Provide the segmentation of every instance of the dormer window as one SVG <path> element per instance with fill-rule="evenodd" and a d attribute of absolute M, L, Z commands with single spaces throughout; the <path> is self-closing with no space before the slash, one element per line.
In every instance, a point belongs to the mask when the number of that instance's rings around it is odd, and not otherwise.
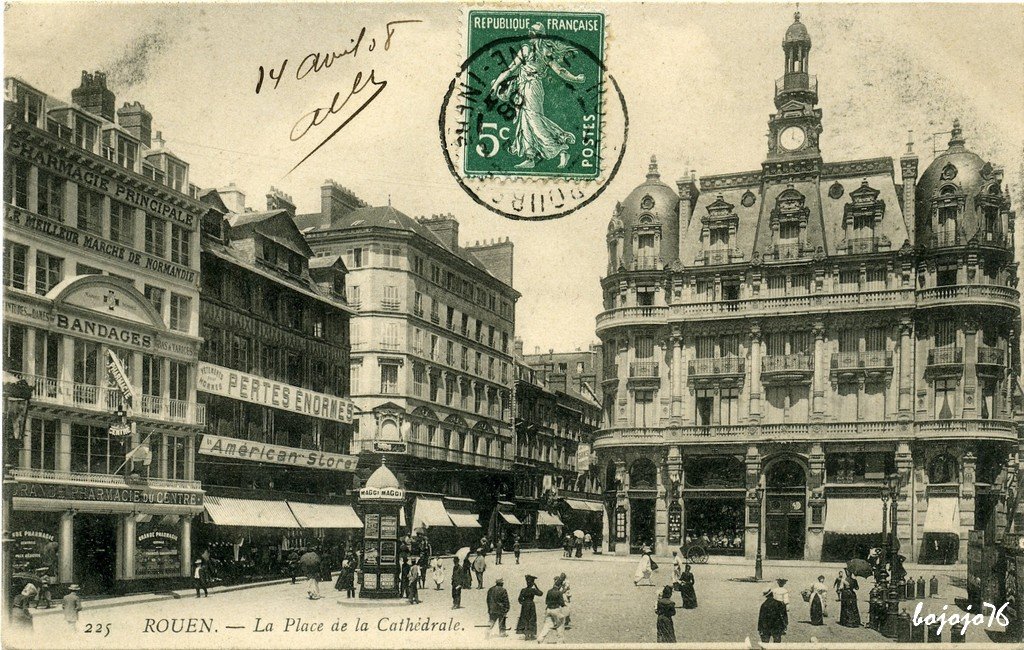
<path fill-rule="evenodd" d="M 639 257 L 646 259 L 649 258 L 653 258 L 654 254 L 654 245 L 655 243 L 653 234 L 647 234 L 638 236 L 638 249 Z"/>
<path fill-rule="evenodd" d="M 127 138 L 119 136 L 117 148 L 117 163 L 123 167 L 134 171 L 138 157 L 138 145 Z"/>
<path fill-rule="evenodd" d="M 293 255 L 289 255 L 288 260 L 288 269 L 290 273 L 297 276 L 301 274 L 303 266 L 302 260 L 299 256 Z"/>
<path fill-rule="evenodd" d="M 73 134 L 71 128 L 55 119 L 49 118 L 47 120 L 47 131 L 59 139 L 69 143 L 73 141 Z"/>
<path fill-rule="evenodd" d="M 779 232 L 779 240 L 783 242 L 794 243 L 799 240 L 800 232 L 800 223 L 793 221 L 795 222 L 788 222 L 780 223 Z"/>
<path fill-rule="evenodd" d="M 167 164 L 167 185 L 176 191 L 183 192 L 186 186 L 186 166 L 176 161 L 168 159 Z"/>
<path fill-rule="evenodd" d="M 24 121 L 38 127 L 40 113 L 42 112 L 42 96 L 22 86 L 16 86 L 16 95 L 17 115 Z"/>
<path fill-rule="evenodd" d="M 75 115 L 74 140 L 77 146 L 88 151 L 96 153 L 96 143 L 98 139 L 98 126 L 80 115 Z"/>
<path fill-rule="evenodd" d="M 730 234 L 728 228 L 715 228 L 710 231 L 710 245 L 714 248 L 726 248 L 729 244 Z"/>

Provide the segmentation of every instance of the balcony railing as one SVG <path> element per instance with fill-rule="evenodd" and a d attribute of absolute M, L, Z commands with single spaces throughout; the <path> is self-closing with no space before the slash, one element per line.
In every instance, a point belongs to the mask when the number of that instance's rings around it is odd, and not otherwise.
<path fill-rule="evenodd" d="M 382 299 L 381 304 L 382 310 L 387 311 L 399 311 L 400 307 L 400 301 L 396 299 Z"/>
<path fill-rule="evenodd" d="M 975 299 L 986 302 L 993 301 L 1012 307 L 1019 307 L 1020 294 L 1018 290 L 1013 288 L 999 285 L 994 285 L 972 284 L 974 285 L 953 285 L 924 289 L 917 291 L 918 301 L 922 306 L 927 306 L 949 302 L 962 302 L 966 299 Z"/>
<path fill-rule="evenodd" d="M 125 477 L 119 474 L 100 474 L 41 469 L 15 469 L 11 471 L 14 479 L 21 482 L 60 483 L 103 486 L 130 487 Z M 202 490 L 200 481 L 166 478 L 145 478 L 146 487 L 198 491 Z"/>
<path fill-rule="evenodd" d="M 841 352 L 832 354 L 831 369 L 838 371 L 847 371 L 892 368 L 892 352 L 886 351 L 864 351 L 862 352 Z"/>
<path fill-rule="evenodd" d="M 883 249 L 887 250 L 891 247 L 889 239 L 885 237 L 871 236 L 864 236 L 850 238 L 846 240 L 846 252 L 849 254 L 860 254 L 873 253 Z"/>
<path fill-rule="evenodd" d="M 733 375 L 742 375 L 745 371 L 745 362 L 744 358 L 736 356 L 731 357 L 709 358 L 702 358 L 690 360 L 688 366 L 689 375 L 706 376 Z"/>
<path fill-rule="evenodd" d="M 123 398 L 120 389 L 112 387 L 81 383 L 63 381 L 42 376 L 15 373 L 18 377 L 23 379 L 34 389 L 32 398 L 35 402 L 75 407 L 96 412 L 111 413 L 123 408 Z M 137 406 L 139 415 L 153 419 L 166 418 L 183 422 L 201 425 L 206 423 L 205 405 L 193 402 L 168 399 L 163 397 L 143 394 Z"/>
<path fill-rule="evenodd" d="M 440 447 L 418 442 L 408 442 L 409 454 L 418 458 L 427 459 L 494 469 L 506 469 L 511 467 L 511 461 L 498 457 L 488 456 L 471 452 Z"/>
<path fill-rule="evenodd" d="M 977 351 L 977 363 L 981 364 L 997 366 L 1005 366 L 1006 353 L 1003 349 L 980 346 Z"/>
<path fill-rule="evenodd" d="M 728 264 L 734 260 L 742 259 L 742 254 L 738 249 L 732 248 L 726 248 L 722 249 L 711 249 L 703 251 L 702 258 L 705 265 L 715 265 Z"/>
<path fill-rule="evenodd" d="M 814 360 L 812 355 L 801 353 L 796 354 L 784 355 L 768 355 L 762 358 L 762 374 L 769 373 L 802 372 L 813 372 Z"/>
<path fill-rule="evenodd" d="M 659 377 L 659 363 L 656 361 L 635 361 L 630 363 L 630 378 L 655 378 Z"/>
<path fill-rule="evenodd" d="M 813 93 L 817 93 L 817 81 L 816 76 L 801 72 L 790 72 L 777 79 L 775 84 L 776 94 L 786 91 L 793 91 L 806 90 Z"/>
<path fill-rule="evenodd" d="M 955 246 L 963 244 L 963 239 L 958 231 L 940 231 L 932 234 L 930 241 L 931 244 L 936 247 L 944 247 Z"/>
<path fill-rule="evenodd" d="M 612 381 L 618 379 L 618 364 L 604 364 L 602 371 L 602 381 Z"/>
<path fill-rule="evenodd" d="M 963 349 L 959 347 L 941 347 L 937 348 L 933 348 L 928 351 L 928 366 L 938 366 L 959 365 L 963 363 Z"/>
<path fill-rule="evenodd" d="M 633 264 L 633 270 L 655 270 L 660 268 L 660 260 L 658 257 L 650 255 L 640 255 L 635 258 Z"/>
<path fill-rule="evenodd" d="M 765 256 L 768 259 L 780 260 L 799 259 L 810 253 L 810 249 L 806 249 L 798 242 L 793 243 L 782 243 L 774 245 L 769 254 Z"/>

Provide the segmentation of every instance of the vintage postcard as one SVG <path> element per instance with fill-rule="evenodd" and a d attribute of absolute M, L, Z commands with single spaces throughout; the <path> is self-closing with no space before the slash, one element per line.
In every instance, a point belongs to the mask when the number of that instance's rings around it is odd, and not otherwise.
<path fill-rule="evenodd" d="M 9 2 L 4 9 L 2 644 L 4 648 L 524 648 L 546 643 L 580 647 L 889 647 L 903 643 L 1024 644 L 1024 395 L 1021 379 L 1020 212 L 1024 199 L 1024 14 L 1020 5 L 617 2 L 67 2 Z"/>

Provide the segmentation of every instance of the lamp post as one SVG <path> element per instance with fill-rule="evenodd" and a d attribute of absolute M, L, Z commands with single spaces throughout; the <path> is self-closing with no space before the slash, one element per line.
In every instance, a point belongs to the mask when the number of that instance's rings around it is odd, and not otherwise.
<path fill-rule="evenodd" d="M 755 581 L 761 581 L 763 576 L 762 557 L 762 534 L 765 517 L 764 508 L 764 503 L 765 489 L 762 483 L 755 489 L 758 503 L 758 514 L 757 545 L 755 559 Z"/>
<path fill-rule="evenodd" d="M 897 584 L 899 578 L 896 574 L 896 562 L 894 543 L 896 522 L 895 518 L 896 504 L 899 493 L 899 475 L 886 475 L 881 494 L 883 505 L 883 537 L 881 567 L 877 588 L 881 589 L 881 601 L 882 606 L 880 628 L 883 635 L 889 638 L 896 638 L 896 621 L 898 613 L 899 599 Z M 888 523 L 888 534 L 885 527 Z"/>
<path fill-rule="evenodd" d="M 22 379 L 5 372 L 3 387 L 4 409 L 3 432 L 3 508 L 2 515 L 3 527 L 2 542 L 3 564 L 3 609 L 5 621 L 9 619 L 12 601 L 13 539 L 11 535 L 11 516 L 13 509 L 13 491 L 15 483 L 13 471 L 18 466 L 18 454 L 24 434 L 33 387 Z"/>

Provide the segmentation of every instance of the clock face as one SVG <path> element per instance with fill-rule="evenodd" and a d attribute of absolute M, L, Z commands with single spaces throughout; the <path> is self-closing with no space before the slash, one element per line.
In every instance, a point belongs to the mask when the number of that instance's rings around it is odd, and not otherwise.
<path fill-rule="evenodd" d="M 795 126 L 791 126 L 784 129 L 779 136 L 779 142 L 781 147 L 786 150 L 791 151 L 798 149 L 802 146 L 805 140 L 805 132 L 799 127 Z"/>

